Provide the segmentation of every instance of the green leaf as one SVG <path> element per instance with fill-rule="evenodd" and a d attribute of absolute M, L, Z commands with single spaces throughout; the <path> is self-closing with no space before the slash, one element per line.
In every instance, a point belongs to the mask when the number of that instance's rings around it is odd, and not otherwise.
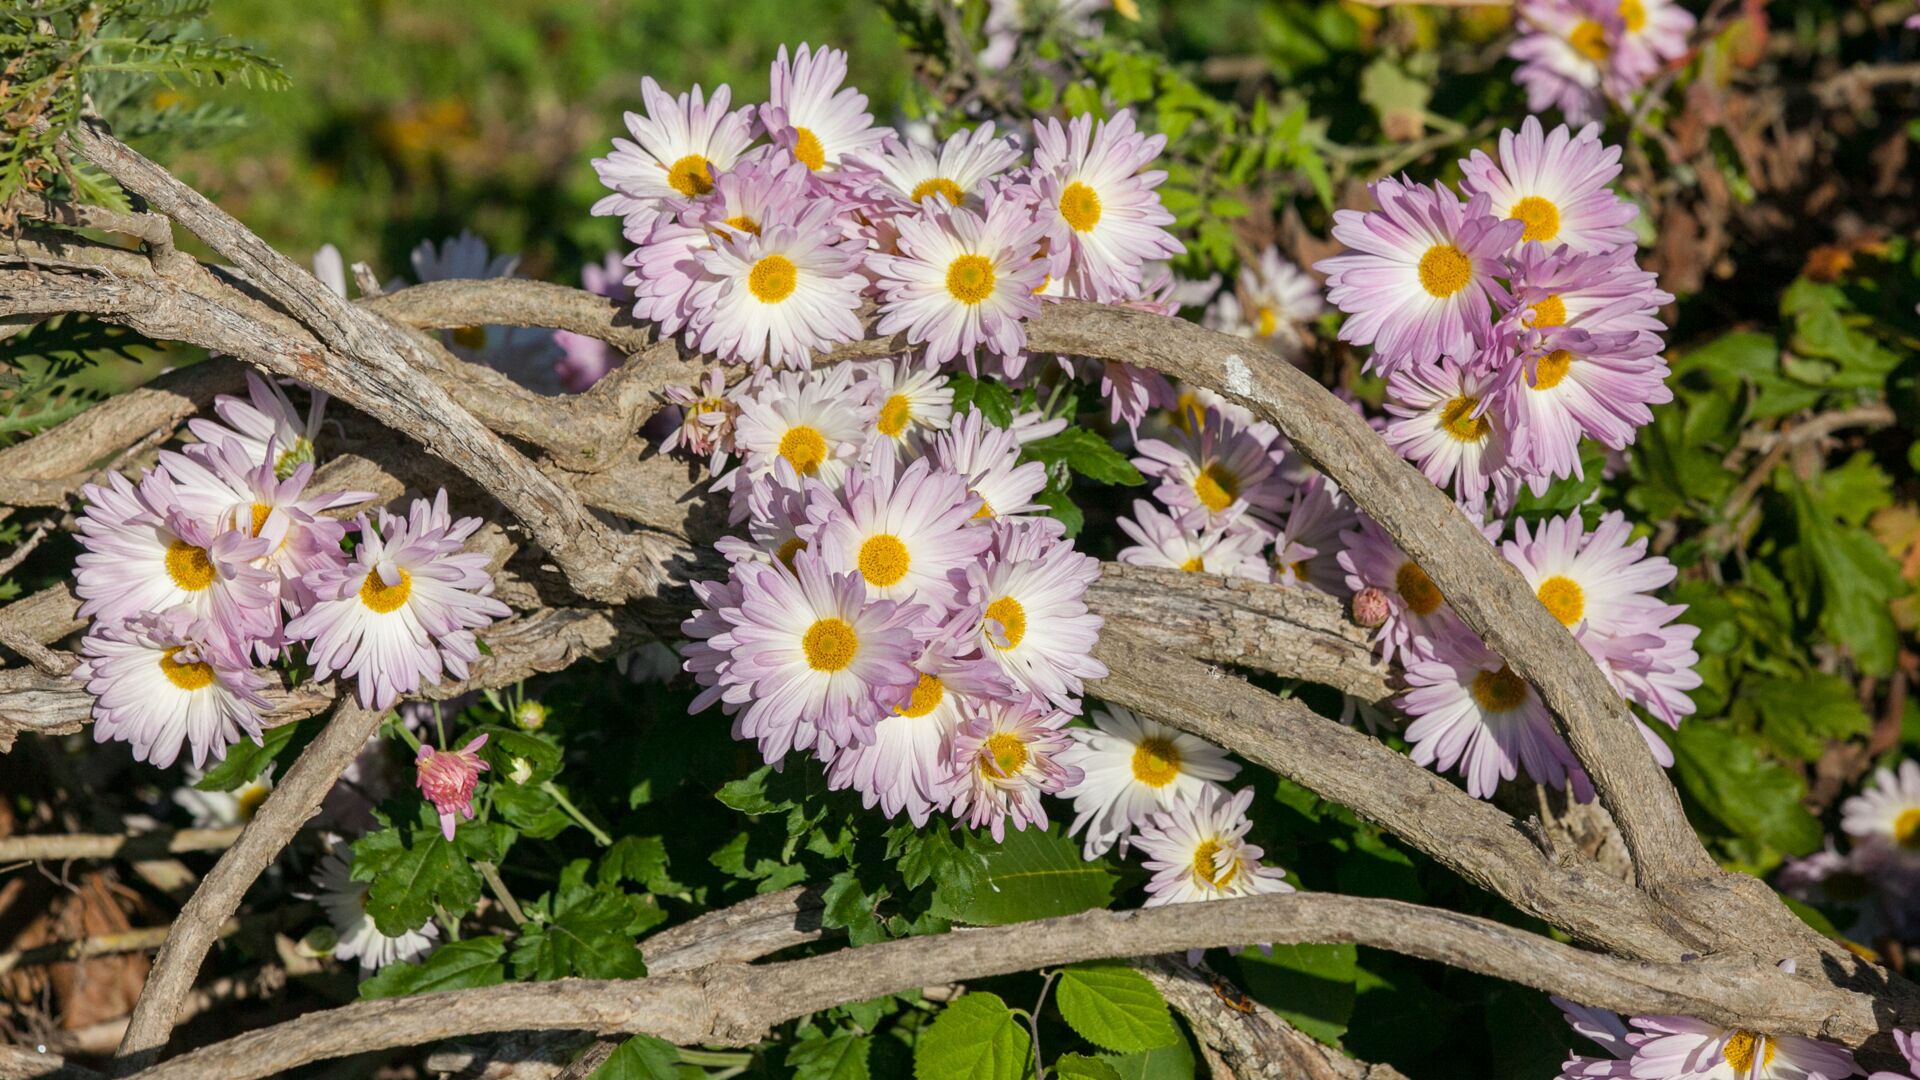
<path fill-rule="evenodd" d="M 1123 1080 L 1193 1080 L 1196 1070 L 1195 1061 L 1188 1040 L 1183 1036 L 1171 1046 L 1124 1054 L 1103 1054 L 1099 1058 L 1111 1065 Z"/>
<path fill-rule="evenodd" d="M 1054 1075 L 1060 1080 L 1121 1080 L 1121 1076 L 1113 1064 L 1103 1059 L 1090 1057 L 1075 1053 L 1070 1053 L 1061 1056 L 1054 1064 Z"/>
<path fill-rule="evenodd" d="M 1030 1036 L 1017 1017 L 996 994 L 970 993 L 948 1005 L 925 1030 L 916 1046 L 914 1072 L 916 1080 L 1019 1080 L 1029 1074 Z"/>
<path fill-rule="evenodd" d="M 1800 803 L 1806 792 L 1805 783 L 1791 771 L 1762 757 L 1756 746 L 1722 726 L 1702 721 L 1683 724 L 1674 737 L 1676 769 L 1685 788 L 1702 806 L 1736 835 L 1752 839 L 1789 854 L 1802 855 L 1820 846 L 1824 830 Z"/>
<path fill-rule="evenodd" d="M 788 1049 L 785 1063 L 794 1070 L 794 1080 L 869 1080 L 869 1059 L 872 1043 L 872 1036 L 843 1031 L 825 1037 L 802 1039 Z"/>
<path fill-rule="evenodd" d="M 1275 945 L 1271 957 L 1250 949 L 1236 958 L 1249 995 L 1306 1033 L 1323 1042 L 1335 1043 L 1344 1036 L 1356 1005 L 1357 949 L 1349 945 Z M 1343 872 L 1348 863 L 1361 856 L 1354 852 L 1341 862 Z"/>
<path fill-rule="evenodd" d="M 260 745 L 245 740 L 228 747 L 225 759 L 208 771 L 194 786 L 197 790 L 213 792 L 229 792 L 237 790 L 252 782 L 270 765 L 274 763 L 291 748 L 303 747 L 316 736 L 322 725 L 323 717 L 312 717 L 294 724 L 285 724 L 264 731 Z"/>
<path fill-rule="evenodd" d="M 969 409 L 980 411 L 991 423 L 1004 428 L 1010 426 L 1015 408 L 1014 395 L 1008 387 L 995 381 L 977 379 L 963 373 L 957 373 L 949 378 L 954 392 L 953 407 L 956 412 L 963 412 Z"/>
<path fill-rule="evenodd" d="M 1055 996 L 1060 1012 L 1077 1034 L 1105 1050 L 1120 1052 L 1136 1052 L 1171 1045 L 1180 1038 L 1166 1003 L 1150 981 L 1138 972 L 1121 965 L 1090 965 L 1071 967 L 1062 972 Z"/>
<path fill-rule="evenodd" d="M 1094 431 L 1086 428 L 1069 427 L 1055 435 L 1027 444 L 1021 451 L 1026 458 L 1047 464 L 1050 473 L 1054 465 L 1063 462 L 1073 471 L 1100 483 L 1136 486 L 1144 484 L 1144 478 L 1127 458 L 1112 447 L 1107 440 Z"/>
<path fill-rule="evenodd" d="M 843 871 L 831 878 L 822 895 L 823 925 L 829 928 L 846 930 L 851 943 L 857 946 L 876 942 L 885 938 L 885 931 L 875 915 L 876 899 L 869 896 L 853 871 Z"/>
<path fill-rule="evenodd" d="M 550 917 L 524 926 L 511 954 L 515 975 L 520 980 L 549 980 L 575 976 L 604 979 L 644 977 L 646 968 L 634 936 L 650 920 L 637 911 L 626 894 L 614 888 L 603 886 L 596 888 L 576 887 L 565 891 L 557 898 L 542 898 L 553 909 Z"/>
<path fill-rule="evenodd" d="M 587 1080 L 676 1080 L 680 1075 L 678 1067 L 678 1050 L 671 1044 L 648 1034 L 637 1034 L 626 1041 L 589 1076 Z"/>
<path fill-rule="evenodd" d="M 1866 735 L 1871 729 L 1871 720 L 1861 708 L 1851 681 L 1836 675 L 1814 674 L 1795 678 L 1754 677 L 1742 681 L 1733 709 L 1744 719 L 1757 712 L 1763 737 L 1780 752 L 1810 762 L 1819 759 L 1830 741 Z"/>
<path fill-rule="evenodd" d="M 601 858 L 597 869 L 598 881 L 604 884 L 617 884 L 624 881 L 636 883 L 654 893 L 672 893 L 680 888 L 667 873 L 669 858 L 663 839 L 657 836 L 628 836 L 616 841 Z"/>
<path fill-rule="evenodd" d="M 361 1000 L 411 995 L 501 984 L 505 979 L 504 956 L 506 945 L 503 937 L 492 935 L 447 943 L 435 951 L 423 962 L 401 962 L 390 964 L 358 986 Z"/>
<path fill-rule="evenodd" d="M 472 911 L 481 891 L 481 879 L 471 864 L 474 859 L 498 862 L 511 842 L 512 832 L 504 826 L 476 821 L 460 822 L 453 841 L 445 840 L 433 808 L 422 803 L 415 818 L 368 834 L 353 843 L 352 879 L 371 883 L 365 904 L 381 933 L 394 937 L 424 925 L 438 906 L 454 918 Z"/>
<path fill-rule="evenodd" d="M 1036 496 L 1035 500 L 1048 508 L 1048 515 L 1060 521 L 1065 528 L 1065 536 L 1069 539 L 1078 536 L 1084 526 L 1084 515 L 1076 503 L 1062 490 L 1051 483 Z"/>
<path fill-rule="evenodd" d="M 1117 876 L 1105 859 L 1084 860 L 1078 844 L 1062 836 L 1057 825 L 1046 831 L 1032 828 L 1008 833 L 1000 844 L 978 835 L 968 837 L 968 848 L 982 857 L 987 865 L 983 879 L 969 896 L 943 888 L 936 890 L 932 906 L 935 913 L 950 920 L 978 925 L 999 925 L 1071 914 L 1110 905 Z"/>

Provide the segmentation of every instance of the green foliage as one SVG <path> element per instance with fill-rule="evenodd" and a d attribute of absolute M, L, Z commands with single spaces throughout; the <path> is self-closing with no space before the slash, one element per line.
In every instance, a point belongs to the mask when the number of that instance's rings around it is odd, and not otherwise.
<path fill-rule="evenodd" d="M 392 963 L 359 985 L 359 995 L 362 1000 L 419 994 L 494 985 L 505 981 L 507 971 L 502 961 L 506 948 L 505 938 L 495 935 L 452 941 L 437 949 L 425 961 Z"/>
<path fill-rule="evenodd" d="M 228 748 L 226 757 L 207 772 L 194 786 L 198 790 L 212 792 L 228 792 L 237 790 L 251 783 L 270 766 L 284 759 L 290 760 L 316 736 L 324 725 L 324 717 L 314 717 L 291 724 L 284 724 L 267 730 L 258 744 L 245 740 Z"/>
<path fill-rule="evenodd" d="M 481 892 L 481 878 L 472 864 L 475 860 L 499 862 L 514 839 L 510 828 L 481 821 L 461 821 L 451 842 L 444 838 L 437 815 L 429 805 L 417 802 L 407 809 L 389 808 L 375 814 L 382 827 L 354 841 L 353 880 L 371 883 L 365 905 L 380 932 L 393 937 L 422 926 L 438 911 L 454 918 L 471 912 Z"/>
<path fill-rule="evenodd" d="M 640 978 L 647 971 L 636 942 L 638 936 L 664 919 L 666 915 L 643 898 L 630 895 L 605 880 L 588 884 L 589 861 L 576 859 L 561 872 L 558 888 L 525 907 L 529 924 L 523 927 L 510 956 L 516 979 L 552 980 L 574 976 L 599 979 Z"/>
<path fill-rule="evenodd" d="M 945 1008 L 923 1034 L 913 1054 L 915 1080 L 1020 1080 L 1030 1074 L 1031 1038 L 1017 1015 L 995 993 L 969 993 Z"/>
<path fill-rule="evenodd" d="M 828 1036 L 812 1033 L 812 1037 L 803 1037 L 786 1052 L 786 1063 L 793 1071 L 794 1080 L 868 1080 L 871 1074 L 869 1061 L 873 1040 L 871 1036 L 842 1031 Z"/>
<path fill-rule="evenodd" d="M 1136 970 L 1120 965 L 1080 965 L 1062 971 L 1055 998 L 1062 1015 L 1077 1034 L 1105 1050 L 1127 1053 L 1171 1046 L 1181 1038 L 1166 1003 L 1154 986 Z"/>
<path fill-rule="evenodd" d="M 674 1046 L 651 1035 L 637 1034 L 626 1040 L 597 1068 L 590 1074 L 588 1080 L 676 1080 L 681 1075 L 678 1066 L 678 1052 Z"/>
<path fill-rule="evenodd" d="M 1058 824 L 1044 831 L 1036 828 L 1007 832 L 1004 841 L 998 843 L 977 835 L 968 837 L 967 845 L 985 864 L 980 877 L 951 878 L 942 882 L 934 897 L 934 911 L 943 917 L 972 925 L 991 926 L 1066 915 L 1110 905 L 1117 876 L 1105 859 L 1083 860 L 1079 844 L 1063 836 Z"/>

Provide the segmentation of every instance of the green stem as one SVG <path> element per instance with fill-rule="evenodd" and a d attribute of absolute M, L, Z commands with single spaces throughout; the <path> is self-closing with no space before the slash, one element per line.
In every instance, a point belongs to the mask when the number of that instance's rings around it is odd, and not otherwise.
<path fill-rule="evenodd" d="M 613 842 L 611 837 L 587 818 L 584 814 L 567 799 L 563 792 L 550 781 L 546 781 L 541 784 L 540 789 L 554 798 L 557 803 L 574 821 L 591 834 L 599 845 L 603 847 L 610 846 Z"/>
<path fill-rule="evenodd" d="M 419 739 L 396 716 L 389 721 L 391 727 L 396 730 L 403 740 L 408 744 L 410 749 L 417 755 L 421 745 Z"/>
<path fill-rule="evenodd" d="M 754 1055 L 750 1052 L 723 1052 L 684 1048 L 678 1048 L 679 1060 L 683 1063 L 698 1066 L 718 1067 L 733 1066 L 743 1066 L 751 1063 Z"/>

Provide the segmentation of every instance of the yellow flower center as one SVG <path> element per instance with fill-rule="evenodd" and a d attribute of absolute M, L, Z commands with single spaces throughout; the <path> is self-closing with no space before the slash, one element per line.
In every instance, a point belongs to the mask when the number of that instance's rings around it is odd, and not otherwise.
<path fill-rule="evenodd" d="M 938 677 L 930 674 L 922 673 L 908 703 L 903 707 L 895 707 L 895 713 L 910 718 L 918 718 L 926 716 L 939 706 L 944 698 L 944 685 Z"/>
<path fill-rule="evenodd" d="M 1277 316 L 1272 308 L 1263 306 L 1258 309 L 1256 317 L 1256 331 L 1259 337 L 1271 337 L 1276 332 L 1278 324 Z"/>
<path fill-rule="evenodd" d="M 986 610 L 985 617 L 1000 624 L 1007 645 L 994 647 L 1006 652 L 1020 645 L 1026 631 L 1027 621 L 1023 605 L 1014 597 L 1006 596 L 993 601 Z"/>
<path fill-rule="evenodd" d="M 815 621 L 802 638 L 802 648 L 810 668 L 817 671 L 834 672 L 844 669 L 852 663 L 858 648 L 858 638 L 852 626 L 840 618 L 828 617 Z"/>
<path fill-rule="evenodd" d="M 761 228 L 758 222 L 750 217 L 743 215 L 737 215 L 724 219 L 723 224 L 732 229 L 757 236 L 761 234 Z"/>
<path fill-rule="evenodd" d="M 1537 595 L 1540 601 L 1563 625 L 1572 626 L 1580 620 L 1584 612 L 1584 591 L 1578 583 L 1564 576 L 1554 576 L 1542 582 L 1538 588 Z"/>
<path fill-rule="evenodd" d="M 759 259 L 749 271 L 748 286 L 752 295 L 763 303 L 772 304 L 781 302 L 790 296 L 795 290 L 797 282 L 797 269 L 791 260 L 780 254 L 769 254 Z"/>
<path fill-rule="evenodd" d="M 796 140 L 793 152 L 796 159 L 807 166 L 810 170 L 817 171 L 825 167 L 825 150 L 819 138 L 809 128 L 799 127 L 796 130 Z"/>
<path fill-rule="evenodd" d="M 175 655 L 182 650 L 178 647 L 165 649 L 159 662 L 160 669 L 172 684 L 182 690 L 195 691 L 211 685 L 215 679 L 213 668 L 205 662 L 190 662 L 182 663 L 175 660 Z"/>
<path fill-rule="evenodd" d="M 1452 296 L 1466 287 L 1472 279 L 1473 267 L 1471 259 L 1453 244 L 1438 244 L 1429 248 L 1418 263 L 1418 277 L 1423 288 L 1432 296 L 1443 299 Z"/>
<path fill-rule="evenodd" d="M 1240 490 L 1239 478 L 1221 463 L 1215 462 L 1206 466 L 1194 479 L 1193 486 L 1196 495 L 1202 504 L 1213 512 L 1223 511 L 1238 498 Z"/>
<path fill-rule="evenodd" d="M 1016 734 L 1008 732 L 995 732 L 982 746 L 979 758 L 979 766 L 982 774 L 987 776 L 1010 777 L 1018 774 L 1024 767 L 1029 757 L 1025 742 Z"/>
<path fill-rule="evenodd" d="M 806 550 L 807 544 L 804 540 L 794 537 L 783 542 L 776 551 L 775 555 L 776 559 L 790 570 L 793 569 L 795 556 L 801 551 Z"/>
<path fill-rule="evenodd" d="M 1395 576 L 1395 590 L 1413 613 L 1424 616 L 1432 613 L 1443 603 L 1444 597 L 1422 568 L 1409 560 L 1401 565 Z"/>
<path fill-rule="evenodd" d="M 1625 31 L 1631 34 L 1637 34 L 1644 29 L 1647 19 L 1645 9 L 1641 0 L 1622 0 L 1618 8 Z"/>
<path fill-rule="evenodd" d="M 1181 431 L 1191 433 L 1196 430 L 1203 424 L 1207 408 L 1192 391 L 1181 391 L 1178 397 L 1169 421 Z"/>
<path fill-rule="evenodd" d="M 878 534 L 865 539 L 858 553 L 858 568 L 868 584 L 878 587 L 892 586 L 900 581 L 909 570 L 911 561 L 908 549 L 897 537 L 889 534 Z"/>
<path fill-rule="evenodd" d="M 1572 360 L 1572 354 L 1567 350 L 1557 350 L 1536 361 L 1535 379 L 1532 385 L 1533 390 L 1547 390 L 1556 386 L 1567 376 Z"/>
<path fill-rule="evenodd" d="M 1043 274 L 1041 282 L 1031 290 L 1031 295 L 1042 295 L 1051 283 L 1051 278 L 1050 274 Z"/>
<path fill-rule="evenodd" d="M 1476 417 L 1471 415 L 1481 402 L 1477 397 L 1461 396 L 1453 399 L 1444 406 L 1441 416 L 1441 427 L 1453 438 L 1462 442 L 1480 442 L 1487 438 L 1492 426 L 1485 416 Z"/>
<path fill-rule="evenodd" d="M 251 821 L 271 791 L 263 785 L 255 784 L 241 791 L 236 797 L 236 808 L 239 818 L 243 821 Z"/>
<path fill-rule="evenodd" d="M 1200 557 L 1196 556 L 1181 564 L 1180 569 L 1184 572 L 1192 573 L 1204 571 L 1204 560 Z"/>
<path fill-rule="evenodd" d="M 828 456 L 828 446 L 823 434 L 814 427 L 802 424 L 792 427 L 782 436 L 778 448 L 779 455 L 787 460 L 801 476 L 812 476 Z"/>
<path fill-rule="evenodd" d="M 1723 1051 L 1726 1061 L 1734 1070 L 1737 1075 L 1746 1073 L 1750 1070 L 1757 1055 L 1763 1068 L 1770 1066 L 1774 1058 L 1775 1050 L 1773 1042 L 1755 1033 L 1742 1029 L 1736 1031 L 1728 1040 Z"/>
<path fill-rule="evenodd" d="M 1504 665 L 1497 671 L 1481 671 L 1475 677 L 1471 685 L 1471 693 L 1476 702 L 1488 712 L 1503 713 L 1517 708 L 1527 700 L 1528 685 Z"/>
<path fill-rule="evenodd" d="M 957 207 L 963 202 L 965 196 L 958 184 L 951 180 L 941 177 L 937 177 L 920 182 L 911 192 L 911 197 L 915 202 L 920 202 L 936 194 L 944 196 L 948 202 Z"/>
<path fill-rule="evenodd" d="M 905 394 L 894 394 L 887 399 L 880 410 L 876 426 L 879 432 L 891 438 L 899 438 L 910 424 L 912 419 L 911 403 Z"/>
<path fill-rule="evenodd" d="M 1605 63 L 1609 58 L 1611 49 L 1605 38 L 1605 30 L 1598 22 L 1591 20 L 1582 20 L 1569 32 L 1568 39 L 1573 48 L 1587 59 L 1596 63 Z"/>
<path fill-rule="evenodd" d="M 304 437 L 298 437 L 292 448 L 280 452 L 274 463 L 276 479 L 287 480 L 301 465 L 314 460 L 314 447 L 311 441 Z"/>
<path fill-rule="evenodd" d="M 1216 869 L 1215 862 L 1223 847 L 1218 840 L 1210 838 L 1203 841 L 1194 849 L 1193 868 L 1195 877 L 1216 890 L 1226 889 L 1239 869 L 1238 860 L 1233 860 L 1223 869 Z"/>
<path fill-rule="evenodd" d="M 1561 228 L 1561 219 L 1559 209 L 1555 203 L 1543 197 L 1530 195 L 1523 198 L 1513 205 L 1509 218 L 1523 221 L 1525 225 L 1522 236 L 1523 241 L 1547 242 L 1556 238 Z"/>
<path fill-rule="evenodd" d="M 258 538 L 264 525 L 271 515 L 272 508 L 263 504 L 255 503 L 251 505 L 251 518 L 250 535 Z"/>
<path fill-rule="evenodd" d="M 457 328 L 450 331 L 450 335 L 455 345 L 470 350 L 478 350 L 484 348 L 487 342 L 487 334 L 484 326 L 470 325 Z"/>
<path fill-rule="evenodd" d="M 1102 216 L 1102 204 L 1098 193 L 1089 185 L 1079 182 L 1074 182 L 1066 187 L 1059 200 L 1059 210 L 1063 217 L 1074 230 L 1088 233 L 1096 227 Z"/>
<path fill-rule="evenodd" d="M 953 298 L 967 305 L 976 305 L 990 297 L 993 293 L 996 277 L 992 261 L 978 254 L 966 254 L 955 258 L 950 264 L 946 277 L 946 287 Z"/>
<path fill-rule="evenodd" d="M 388 586 L 376 571 L 369 571 L 360 590 L 360 599 L 364 606 L 377 613 L 384 614 L 393 612 L 405 604 L 410 596 L 411 577 L 403 568 L 399 573 L 399 582 Z"/>
<path fill-rule="evenodd" d="M 1159 737 L 1151 737 L 1141 741 L 1132 756 L 1131 767 L 1134 778 L 1143 784 L 1156 789 L 1161 788 L 1173 782 L 1180 775 L 1181 755 L 1172 740 Z"/>
<path fill-rule="evenodd" d="M 1537 328 L 1564 326 L 1567 315 L 1565 304 L 1557 294 L 1552 294 L 1533 306 L 1533 326 Z"/>
<path fill-rule="evenodd" d="M 165 565 L 168 575 L 176 586 L 184 591 L 195 592 L 203 590 L 211 585 L 215 578 L 215 569 L 206 550 L 176 539 L 169 545 L 165 558 Z"/>
<path fill-rule="evenodd" d="M 714 188 L 708 160 L 700 154 L 690 154 L 679 159 L 668 169 L 668 184 L 682 195 L 691 198 L 707 194 Z"/>
<path fill-rule="evenodd" d="M 1920 850 L 1920 807 L 1912 807 L 1902 811 L 1896 819 L 1893 828 L 1893 837 L 1898 845 L 1909 850 Z"/>

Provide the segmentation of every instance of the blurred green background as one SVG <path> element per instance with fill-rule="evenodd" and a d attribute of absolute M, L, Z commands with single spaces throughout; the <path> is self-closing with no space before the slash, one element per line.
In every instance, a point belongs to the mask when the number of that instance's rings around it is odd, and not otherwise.
<path fill-rule="evenodd" d="M 601 190 L 589 162 L 625 131 L 622 112 L 641 108 L 641 77 L 651 74 L 672 92 L 731 83 L 736 106 L 765 100 L 770 62 L 780 43 L 827 43 L 850 52 L 851 79 L 882 123 L 892 119 L 912 75 L 909 58 L 877 4 L 860 0 L 725 0 L 721 2 L 618 2 L 614 0 L 347 0 L 326 4 L 290 4 L 285 0 L 221 0 L 213 10 L 209 29 L 240 38 L 282 63 L 295 85 L 291 92 L 186 87 L 161 93 L 242 106 L 251 122 L 230 139 L 169 157 L 168 165 L 280 249 L 302 259 L 330 241 L 351 261 L 369 260 L 383 279 L 406 271 L 411 247 L 471 228 L 498 251 L 521 251 L 523 275 L 577 283 L 578 268 L 619 243 L 616 220 L 589 216 Z"/>

